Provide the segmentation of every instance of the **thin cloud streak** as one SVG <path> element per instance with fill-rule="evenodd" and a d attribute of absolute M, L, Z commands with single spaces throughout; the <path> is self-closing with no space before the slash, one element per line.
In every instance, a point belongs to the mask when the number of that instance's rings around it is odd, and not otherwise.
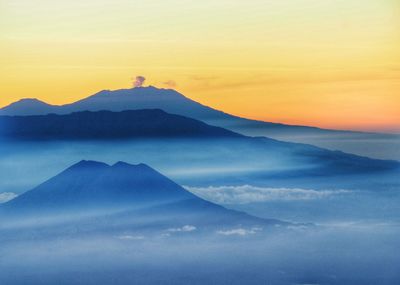
<path fill-rule="evenodd" d="M 0 203 L 4 203 L 9 201 L 17 197 L 18 195 L 12 192 L 4 192 L 0 193 Z"/>
<path fill-rule="evenodd" d="M 194 187 L 184 186 L 187 190 L 205 199 L 222 204 L 242 204 L 281 200 L 285 201 L 306 200 L 324 199 L 340 195 L 344 195 L 352 192 L 348 190 L 318 190 L 294 188 L 267 188 L 248 185 L 243 185 L 241 186 L 221 186 L 199 187 Z"/>

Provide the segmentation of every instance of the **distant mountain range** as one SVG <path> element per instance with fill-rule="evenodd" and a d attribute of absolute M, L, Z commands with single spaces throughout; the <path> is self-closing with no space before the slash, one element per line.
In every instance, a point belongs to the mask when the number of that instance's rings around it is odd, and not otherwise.
<path fill-rule="evenodd" d="M 80 161 L 59 174 L 27 192 L 0 206 L 0 221 L 6 222 L 10 219 L 22 218 L 22 221 L 33 220 L 37 222 L 43 220 L 59 219 L 57 223 L 75 223 L 76 227 L 85 230 L 105 230 L 110 231 L 117 228 L 127 230 L 137 227 L 158 227 L 175 226 L 194 225 L 200 228 L 218 227 L 233 225 L 257 225 L 286 224 L 277 220 L 272 220 L 257 218 L 244 213 L 231 210 L 204 200 L 194 195 L 147 165 L 143 164 L 133 165 L 122 162 L 117 163 L 111 166 L 100 162 L 92 161 Z"/>
<path fill-rule="evenodd" d="M 218 126 L 230 129 L 237 132 L 250 135 L 247 132 L 251 129 L 261 135 L 273 134 L 275 132 L 287 132 L 291 133 L 298 132 L 304 135 L 309 132 L 314 133 L 327 133 L 336 131 L 304 126 L 295 126 L 252 120 L 238 117 L 222 112 L 201 104 L 190 99 L 172 89 L 161 89 L 150 86 L 148 87 L 138 87 L 130 89 L 123 89 L 112 91 L 108 90 L 104 90 L 86 98 L 70 104 L 62 105 L 51 105 L 36 99 L 23 99 L 10 105 L 0 109 L 0 115 L 17 115 L 24 116 L 28 115 L 61 114 L 67 114 L 82 111 L 96 111 L 105 110 L 117 112 L 127 110 L 154 109 L 160 109 L 172 114 L 176 114 L 200 120 L 212 125 Z"/>
<path fill-rule="evenodd" d="M 137 110 L 135 111 L 124 111 L 120 112 L 102 111 L 94 112 L 86 111 L 68 114 L 69 115 L 55 115 L 55 114 L 32 116 L 0 116 L 0 139 L 5 139 L 44 140 L 53 139 L 57 140 L 68 139 L 76 140 L 83 139 L 114 139 L 135 138 L 178 137 L 191 138 L 195 137 L 200 138 L 216 138 L 223 137 L 228 138 L 243 137 L 243 136 L 222 128 L 208 125 L 200 121 L 177 115 L 169 114 L 161 110 Z"/>
<path fill-rule="evenodd" d="M 36 159 L 46 160 L 51 151 L 58 153 L 58 159 L 61 163 L 66 152 L 80 160 L 87 155 L 87 149 L 94 153 L 96 160 L 106 159 L 135 161 L 140 154 L 142 160 L 157 166 L 167 164 L 166 169 L 181 167 L 190 173 L 205 173 L 200 177 L 178 182 L 201 185 L 250 184 L 257 183 L 289 187 L 315 187 L 321 183 L 329 188 L 359 186 L 365 183 L 369 187 L 375 187 L 373 181 L 385 183 L 389 181 L 380 176 L 373 179 L 371 175 L 379 175 L 390 173 L 390 182 L 399 173 L 400 163 L 396 161 L 372 159 L 336 151 L 327 150 L 309 145 L 279 141 L 272 139 L 247 137 L 222 128 L 208 125 L 203 122 L 177 115 L 172 115 L 160 110 L 139 110 L 116 112 L 104 111 L 92 112 L 86 111 L 64 115 L 12 116 L 0 116 L 0 141 L 6 142 L 1 146 L 5 152 L 10 154 L 15 142 L 27 146 L 16 150 L 18 156 L 25 156 L 24 165 L 30 162 L 29 158 L 35 153 L 36 144 L 48 151 Z M 357 178 L 348 179 L 349 175 L 369 175 L 368 179 L 355 180 Z M 140 149 L 142 140 L 145 147 L 144 155 Z M 11 173 L 2 179 L 10 179 Z M 44 147 L 44 142 L 52 144 Z M 344 179 L 337 179 L 340 174 Z"/>
<path fill-rule="evenodd" d="M 336 149 L 361 155 L 382 158 L 400 157 L 400 153 L 396 151 L 395 144 L 400 141 L 400 135 L 380 134 L 330 130 L 311 127 L 287 125 L 253 120 L 237 117 L 211 108 L 198 103 L 171 89 L 159 89 L 151 86 L 149 87 L 141 87 L 111 91 L 105 90 L 73 103 L 60 106 L 51 105 L 36 99 L 23 99 L 10 105 L 0 109 L 0 115 L 23 115 L 66 114 L 82 111 L 98 111 L 103 110 L 116 111 L 147 109 L 161 109 L 168 113 L 180 115 L 200 120 L 209 124 L 225 128 L 245 135 L 256 136 L 265 136 L 282 140 L 312 144 L 331 149 Z M 388 141 L 389 147 L 382 146 L 383 139 Z M 355 144 L 364 144 L 365 148 Z"/>

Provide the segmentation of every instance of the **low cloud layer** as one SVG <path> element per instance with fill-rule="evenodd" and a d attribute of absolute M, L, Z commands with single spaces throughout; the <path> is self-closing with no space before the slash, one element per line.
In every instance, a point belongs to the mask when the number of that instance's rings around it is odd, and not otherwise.
<path fill-rule="evenodd" d="M 197 228 L 195 226 L 191 225 L 185 225 L 185 226 L 178 228 L 170 228 L 166 231 L 171 232 L 188 232 L 195 231 Z"/>
<path fill-rule="evenodd" d="M 347 190 L 318 190 L 294 188 L 271 188 L 257 187 L 249 185 L 244 185 L 240 186 L 220 186 L 216 187 L 212 186 L 208 187 L 193 187 L 185 186 L 186 189 L 195 194 L 207 200 L 222 204 L 244 204 L 248 203 L 272 201 L 283 200 L 291 201 L 294 200 L 310 200 L 328 198 L 332 196 L 345 194 L 351 192 Z"/>
<path fill-rule="evenodd" d="M 2 192 L 4 193 L 0 193 L 0 203 L 4 203 L 9 201 L 13 199 L 18 196 L 18 195 L 12 192 Z"/>
<path fill-rule="evenodd" d="M 236 235 L 241 236 L 252 235 L 257 233 L 258 232 L 262 231 L 262 228 L 258 227 L 253 227 L 249 229 L 242 228 L 238 228 L 226 230 L 221 230 L 217 231 L 217 234 L 228 236 Z"/>
<path fill-rule="evenodd" d="M 122 240 L 143 240 L 145 237 L 141 235 L 121 235 L 116 237 L 119 239 Z"/>

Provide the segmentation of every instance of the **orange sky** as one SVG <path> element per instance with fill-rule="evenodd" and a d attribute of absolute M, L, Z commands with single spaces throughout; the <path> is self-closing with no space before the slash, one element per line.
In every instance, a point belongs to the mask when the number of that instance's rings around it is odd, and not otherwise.
<path fill-rule="evenodd" d="M 210 0 L 198 1 L 172 0 L 139 2 L 128 0 L 69 1 L 63 0 L 0 0 L 0 107 L 24 97 L 35 97 L 54 104 L 60 104 L 74 101 L 104 89 L 126 88 L 130 86 L 130 78 L 136 75 L 145 75 L 146 83 L 161 87 L 172 87 L 199 102 L 243 117 L 294 124 L 302 124 L 333 128 L 384 131 L 400 131 L 400 3 L 396 0 L 256 0 L 248 2 L 229 0 L 214 1 Z"/>

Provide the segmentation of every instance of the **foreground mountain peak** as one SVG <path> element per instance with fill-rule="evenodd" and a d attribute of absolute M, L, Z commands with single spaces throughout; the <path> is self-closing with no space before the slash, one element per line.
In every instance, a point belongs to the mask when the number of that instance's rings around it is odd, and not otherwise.
<path fill-rule="evenodd" d="M 70 168 L 88 167 L 99 166 L 110 166 L 105 163 L 91 160 L 82 160 L 77 163 L 71 166 Z"/>
<path fill-rule="evenodd" d="M 17 210 L 23 212 L 33 210 L 37 212 L 44 212 L 66 209 L 75 209 L 81 211 L 87 209 L 110 207 L 130 207 L 141 206 L 150 204 L 167 203 L 180 200 L 197 198 L 196 197 L 171 180 L 152 168 L 143 163 L 135 165 L 123 162 L 118 162 L 112 165 L 101 162 L 89 160 L 82 160 L 33 189 L 4 204 L 5 207 Z"/>
<path fill-rule="evenodd" d="M 150 172 L 158 176 L 162 175 L 146 164 L 142 163 L 136 164 L 132 164 L 121 161 L 119 161 L 113 164 L 109 164 L 102 162 L 91 160 L 82 160 L 69 167 L 66 171 L 71 170 L 75 171 L 90 170 L 107 170 L 108 172 L 115 171 L 145 171 Z"/>
<path fill-rule="evenodd" d="M 278 223 L 274 220 L 265 220 L 250 216 L 244 213 L 233 211 L 199 198 L 146 164 L 140 163 L 135 165 L 120 161 L 112 165 L 92 160 L 82 160 L 75 164 L 31 190 L 0 206 L 0 222 L 2 217 L 20 217 L 24 219 L 28 217 L 47 217 L 61 214 L 67 216 L 98 212 L 105 215 L 124 212 L 131 213 L 127 217 L 141 223 L 151 216 L 164 224 L 167 216 L 172 221 L 182 220 L 184 224 L 194 222 L 208 226 L 213 223 L 222 224 L 260 223 L 265 224 Z M 122 220 L 117 218 L 118 223 Z"/>
<path fill-rule="evenodd" d="M 132 164 L 121 161 L 119 161 L 112 165 L 112 167 L 117 167 L 121 168 L 122 167 L 129 168 L 133 167 L 136 168 L 149 169 L 153 170 L 153 168 L 152 168 L 146 164 L 142 163 L 136 164 Z"/>

